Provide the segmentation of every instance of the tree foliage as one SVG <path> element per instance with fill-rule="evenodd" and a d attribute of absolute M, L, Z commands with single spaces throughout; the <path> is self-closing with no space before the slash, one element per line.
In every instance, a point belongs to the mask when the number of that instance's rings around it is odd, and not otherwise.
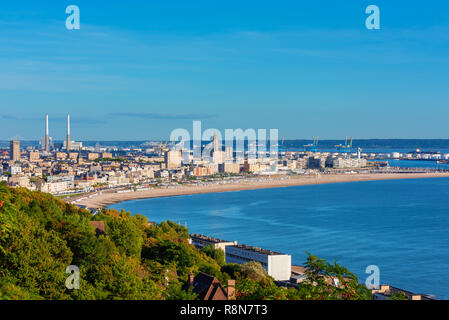
<path fill-rule="evenodd" d="M 305 264 L 306 270 L 306 275 L 305 280 L 301 282 L 298 288 L 286 288 L 281 286 L 277 286 L 272 278 L 268 276 L 263 277 L 257 270 L 263 269 L 260 264 L 253 262 L 242 265 L 241 271 L 238 274 L 237 288 L 236 295 L 238 299 L 251 300 L 372 300 L 371 292 L 362 284 L 359 283 L 357 277 L 345 268 L 334 262 L 333 264 L 309 254 Z"/>
<path fill-rule="evenodd" d="M 211 246 L 205 246 L 200 250 L 203 252 L 208 256 L 215 260 L 219 265 L 219 266 L 223 267 L 226 264 L 225 259 L 225 253 L 222 249 L 218 248 L 214 248 Z"/>
<path fill-rule="evenodd" d="M 169 221 L 156 225 L 150 225 L 145 217 L 137 214 L 133 215 L 124 211 L 104 210 L 94 216 L 88 211 L 63 202 L 51 195 L 20 188 L 11 189 L 4 184 L 0 184 L 0 247 L 0 299 L 164 299 L 175 296 L 181 298 L 195 298 L 192 293 L 179 294 L 179 289 L 187 277 L 189 272 L 203 271 L 225 279 L 217 262 L 188 243 L 189 234 L 187 229 Z M 68 265 L 77 265 L 80 271 L 80 290 L 68 290 L 64 284 L 69 275 L 65 271 Z M 94 220 L 104 221 L 106 233 L 97 237 L 94 228 L 89 223 Z"/>
<path fill-rule="evenodd" d="M 298 288 L 279 287 L 258 262 L 251 262 L 241 265 L 225 263 L 224 251 L 208 247 L 198 250 L 189 243 L 189 229 L 169 221 L 151 225 L 144 216 L 123 211 L 103 210 L 94 216 L 88 211 L 66 203 L 48 194 L 30 191 L 23 188 L 10 188 L 0 182 L 0 299 L 147 299 L 192 300 L 198 298 L 194 292 L 182 289 L 188 278 L 189 273 L 203 272 L 214 276 L 219 280 L 236 279 L 236 299 L 260 300 L 265 299 L 371 299 L 370 293 L 363 285 L 359 284 L 355 275 L 336 263 L 331 264 L 310 254 L 306 262 L 307 276 Z M 77 265 L 80 271 L 80 289 L 68 290 L 65 285 L 68 275 L 65 271 L 68 265 Z M 106 234 L 97 235 L 90 221 L 104 221 Z"/>

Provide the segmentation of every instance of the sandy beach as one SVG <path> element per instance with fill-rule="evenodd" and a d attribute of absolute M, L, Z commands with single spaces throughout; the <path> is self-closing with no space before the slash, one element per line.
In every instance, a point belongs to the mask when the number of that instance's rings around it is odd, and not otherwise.
<path fill-rule="evenodd" d="M 235 183 L 221 184 L 210 184 L 202 186 L 189 185 L 172 188 L 159 188 L 147 190 L 135 191 L 119 193 L 103 191 L 102 193 L 92 195 L 90 198 L 85 198 L 75 202 L 75 204 L 94 209 L 104 208 L 112 204 L 130 200 L 174 196 L 197 194 L 206 193 L 235 191 L 285 187 L 293 186 L 334 183 L 352 182 L 382 180 L 406 179 L 427 178 L 434 178 L 449 177 L 449 173 L 392 173 L 390 174 L 350 174 L 314 175 L 291 177 L 290 179 L 278 180 L 269 180 L 256 182 L 250 181 L 244 181 Z"/>

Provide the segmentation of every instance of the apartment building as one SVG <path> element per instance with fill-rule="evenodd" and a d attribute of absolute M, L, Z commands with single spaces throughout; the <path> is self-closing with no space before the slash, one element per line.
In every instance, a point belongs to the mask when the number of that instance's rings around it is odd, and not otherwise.
<path fill-rule="evenodd" d="M 428 295 L 418 294 L 417 294 L 404 290 L 388 285 L 379 285 L 381 286 L 377 289 L 372 289 L 371 291 L 373 295 L 373 300 L 391 300 L 393 295 L 399 293 L 403 293 L 408 300 L 435 300 L 434 298 Z"/>
<path fill-rule="evenodd" d="M 221 249 L 225 252 L 225 247 L 229 245 L 237 245 L 237 241 L 233 241 L 233 242 L 215 238 L 206 236 L 205 235 L 195 234 L 191 234 L 190 237 L 191 237 L 190 242 L 194 246 L 199 249 L 206 246 L 210 246 L 216 249 Z"/>
<path fill-rule="evenodd" d="M 278 281 L 289 280 L 291 276 L 291 255 L 276 252 L 246 245 L 237 244 L 235 245 L 229 245 L 225 246 L 226 262 L 229 263 L 237 263 L 242 264 L 251 261 L 259 262 L 271 277 Z"/>

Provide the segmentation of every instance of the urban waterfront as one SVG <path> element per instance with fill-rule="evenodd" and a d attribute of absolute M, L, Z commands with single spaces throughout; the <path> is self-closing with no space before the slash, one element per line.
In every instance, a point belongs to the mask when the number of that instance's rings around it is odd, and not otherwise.
<path fill-rule="evenodd" d="M 432 294 L 441 299 L 449 299 L 449 235 L 448 231 L 449 211 L 447 199 L 449 195 L 449 179 L 445 178 L 358 182 L 243 191 L 138 200 L 111 205 L 110 208 L 121 209 L 145 215 L 149 220 L 158 222 L 169 220 L 185 225 L 193 232 L 287 253 L 292 255 L 292 264 L 303 264 L 307 251 L 330 261 L 336 260 L 357 275 L 362 283 L 366 280 L 365 268 L 369 265 L 377 265 L 380 269 L 380 283 L 385 283 L 418 293 Z"/>

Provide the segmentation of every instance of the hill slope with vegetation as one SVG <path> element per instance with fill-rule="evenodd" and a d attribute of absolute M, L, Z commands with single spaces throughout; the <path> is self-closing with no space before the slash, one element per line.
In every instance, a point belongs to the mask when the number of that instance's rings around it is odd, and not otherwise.
<path fill-rule="evenodd" d="M 347 270 L 337 264 L 331 264 L 312 256 L 307 259 L 308 277 L 299 289 L 278 287 L 256 262 L 243 265 L 225 264 L 223 251 L 210 248 L 199 250 L 189 244 L 189 229 L 169 221 L 154 225 L 149 223 L 146 217 L 122 211 L 104 210 L 94 216 L 88 211 L 66 203 L 50 195 L 21 188 L 12 189 L 0 183 L 0 299 L 195 299 L 196 295 L 190 291 L 185 291 L 181 288 L 187 282 L 189 273 L 203 272 L 214 276 L 221 281 L 236 279 L 236 299 L 371 299 L 369 291 L 357 282 L 357 278 Z M 68 275 L 65 269 L 70 265 L 77 265 L 80 271 L 80 288 L 69 290 L 65 285 Z M 105 221 L 105 234 L 97 235 L 90 221 Z M 330 275 L 340 279 L 337 287 L 326 281 Z"/>

